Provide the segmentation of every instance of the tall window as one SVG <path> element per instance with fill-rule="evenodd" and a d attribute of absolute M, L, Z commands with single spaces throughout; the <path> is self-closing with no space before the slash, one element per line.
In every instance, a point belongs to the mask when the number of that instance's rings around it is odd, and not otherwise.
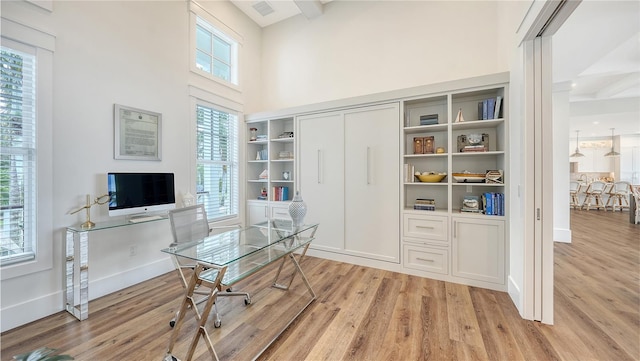
<path fill-rule="evenodd" d="M 36 98 L 35 85 L 36 73 L 36 54 L 29 54 L 3 46 L 0 49 L 1 82 L 0 97 L 0 225 L 1 238 L 0 243 L 0 264 L 4 265 L 35 258 L 36 248 Z"/>
<path fill-rule="evenodd" d="M 237 116 L 213 108 L 200 105 L 196 105 L 197 123 L 197 156 L 196 179 L 197 202 L 205 205 L 206 212 L 210 220 L 218 220 L 238 215 L 239 196 L 238 171 L 238 133 Z"/>
<path fill-rule="evenodd" d="M 196 67 L 201 70 L 227 82 L 237 85 L 237 78 L 236 74 L 237 70 L 237 42 L 227 36 L 199 17 L 196 19 Z"/>

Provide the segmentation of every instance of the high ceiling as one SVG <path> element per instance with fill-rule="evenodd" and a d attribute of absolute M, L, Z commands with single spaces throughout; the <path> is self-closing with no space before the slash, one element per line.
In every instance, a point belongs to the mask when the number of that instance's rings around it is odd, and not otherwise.
<path fill-rule="evenodd" d="M 575 134 L 575 130 L 580 130 L 581 137 L 594 137 L 609 136 L 611 132 L 610 128 L 615 128 L 615 134 L 640 134 L 640 2 L 635 0 L 617 1 L 583 0 L 574 12 L 553 37 L 553 81 L 556 89 L 570 89 L 571 112 L 570 129 L 571 134 Z M 265 27 L 299 14 L 303 15 L 310 19 L 322 15 L 324 4 L 333 0 L 230 0 L 235 5 L 261 27 Z"/>
<path fill-rule="evenodd" d="M 570 88 L 570 107 L 571 111 L 570 130 L 573 135 L 579 129 L 581 137 L 611 136 L 611 128 L 615 128 L 615 134 L 640 134 L 640 1 L 583 1 L 553 37 L 553 80 L 556 89 Z"/>

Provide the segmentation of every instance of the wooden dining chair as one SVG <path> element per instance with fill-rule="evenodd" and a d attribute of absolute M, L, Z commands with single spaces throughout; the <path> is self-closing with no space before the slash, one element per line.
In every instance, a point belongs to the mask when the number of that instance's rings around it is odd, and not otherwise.
<path fill-rule="evenodd" d="M 581 205 L 579 199 L 579 195 L 581 187 L 580 183 L 576 181 L 570 181 L 570 207 L 574 208 L 575 209 L 579 208 Z"/>
<path fill-rule="evenodd" d="M 606 211 L 605 205 L 603 201 L 603 196 L 605 191 L 606 183 L 602 181 L 595 181 L 589 184 L 585 192 L 585 200 L 580 208 L 586 208 L 586 210 L 595 209 L 603 209 Z"/>
<path fill-rule="evenodd" d="M 624 181 L 620 181 L 614 183 L 609 192 L 609 198 L 607 202 L 607 207 L 609 207 L 615 212 L 619 208 L 621 212 L 625 208 L 629 208 L 629 197 L 631 194 L 631 183 Z"/>

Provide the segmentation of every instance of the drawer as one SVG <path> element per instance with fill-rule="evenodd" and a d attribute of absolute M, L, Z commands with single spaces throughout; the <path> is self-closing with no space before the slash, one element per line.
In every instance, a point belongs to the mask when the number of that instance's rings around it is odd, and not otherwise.
<path fill-rule="evenodd" d="M 286 206 L 271 206 L 270 213 L 270 219 L 278 219 L 291 220 L 288 209 L 288 204 L 287 202 Z"/>
<path fill-rule="evenodd" d="M 403 261 L 404 267 L 422 271 L 424 271 L 444 274 L 448 274 L 448 251 L 445 249 L 440 249 L 414 246 L 405 244 L 403 247 L 404 251 L 404 256 Z"/>
<path fill-rule="evenodd" d="M 411 237 L 425 239 L 436 240 L 444 242 L 448 242 L 448 217 L 436 216 L 427 216 L 412 214 L 404 214 L 404 221 L 403 228 L 405 237 Z"/>

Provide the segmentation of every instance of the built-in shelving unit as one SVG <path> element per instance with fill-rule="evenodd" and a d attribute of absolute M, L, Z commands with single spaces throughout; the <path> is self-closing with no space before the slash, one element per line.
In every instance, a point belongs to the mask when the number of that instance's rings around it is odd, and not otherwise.
<path fill-rule="evenodd" d="M 506 198 L 508 185 L 507 172 L 507 104 L 508 84 L 469 88 L 408 99 L 403 102 L 404 122 L 402 129 L 402 142 L 404 169 L 402 189 L 403 229 L 402 239 L 404 267 L 413 272 L 440 279 L 502 290 L 506 289 L 505 266 L 506 262 L 505 221 L 509 202 Z M 447 175 L 442 181 L 431 183 L 421 182 L 414 176 L 415 172 L 433 172 Z M 500 215 L 485 214 L 483 207 L 483 194 L 496 207 L 500 206 Z M 503 173 L 501 179 L 495 181 L 487 181 L 485 176 L 489 170 Z M 466 199 L 467 206 L 477 199 L 480 210 L 472 211 L 463 205 Z M 417 204 L 435 204 L 435 210 L 414 209 Z M 470 177 L 454 177 L 454 173 L 465 173 Z M 495 103 L 501 104 L 496 113 Z"/>
<path fill-rule="evenodd" d="M 294 117 L 285 117 L 284 118 L 252 120 L 246 123 L 247 139 L 246 183 L 247 215 L 247 220 L 249 224 L 259 223 L 269 218 L 286 218 L 287 214 L 282 210 L 288 206 L 288 202 L 293 198 L 295 189 L 295 156 Z"/>

